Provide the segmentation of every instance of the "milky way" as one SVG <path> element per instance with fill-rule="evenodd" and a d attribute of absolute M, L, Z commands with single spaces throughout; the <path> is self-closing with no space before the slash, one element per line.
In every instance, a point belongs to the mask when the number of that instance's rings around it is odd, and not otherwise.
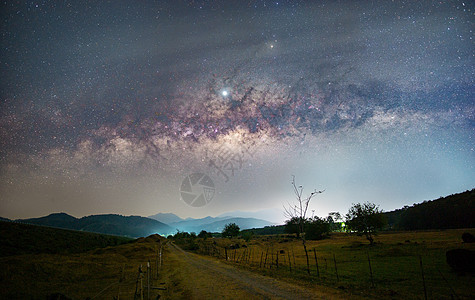
<path fill-rule="evenodd" d="M 79 216 L 99 212 L 151 215 L 159 211 L 173 211 L 184 216 L 203 216 L 235 209 L 252 210 L 281 206 L 291 198 L 290 179 L 293 174 L 308 188 L 327 189 L 313 208 L 322 215 L 330 211 L 346 209 L 353 202 L 371 200 L 388 209 L 472 188 L 475 181 L 474 139 L 475 135 L 473 16 L 473 3 L 458 1 L 439 2 L 431 1 L 383 1 L 373 4 L 367 1 L 221 1 L 105 2 L 74 1 L 68 2 L 29 1 L 22 3 L 2 3 L 0 149 L 1 161 L 0 214 L 9 217 L 35 216 L 54 211 L 66 211 Z M 180 199 L 178 191 L 183 178 L 194 171 L 210 174 L 217 186 L 216 198 L 204 209 L 189 208 Z"/>

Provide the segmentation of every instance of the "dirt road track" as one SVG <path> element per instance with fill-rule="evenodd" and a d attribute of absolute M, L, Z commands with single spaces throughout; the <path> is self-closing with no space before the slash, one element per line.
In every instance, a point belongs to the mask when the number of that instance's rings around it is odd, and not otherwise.
<path fill-rule="evenodd" d="M 165 298 L 174 299 L 180 298 L 185 299 L 342 299 L 347 298 L 338 291 L 325 288 L 306 289 L 302 287 L 294 285 L 238 268 L 211 258 L 204 257 L 186 252 L 170 242 L 167 247 L 162 271 L 163 273 L 163 279 L 167 281 L 168 288 L 166 293 L 162 294 Z"/>

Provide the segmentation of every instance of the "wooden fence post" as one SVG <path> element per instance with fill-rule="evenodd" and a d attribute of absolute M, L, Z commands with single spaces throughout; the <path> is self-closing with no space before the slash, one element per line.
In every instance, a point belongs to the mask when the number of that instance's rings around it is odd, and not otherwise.
<path fill-rule="evenodd" d="M 423 285 L 424 295 L 424 299 L 427 300 L 427 292 L 425 280 L 423 266 L 422 262 L 422 258 L 423 257 L 419 256 L 419 259 L 421 271 Z"/>
<path fill-rule="evenodd" d="M 150 300 L 150 277 L 151 269 L 150 260 L 148 260 L 147 265 L 147 300 Z"/>
<path fill-rule="evenodd" d="M 159 257 L 160 255 L 159 260 L 159 265 L 161 268 L 162 264 L 162 244 L 160 247 L 160 252 Z"/>
<path fill-rule="evenodd" d="M 266 248 L 266 251 L 264 263 L 264 269 L 266 266 L 267 259 L 268 253 L 268 248 Z"/>
<path fill-rule="evenodd" d="M 373 277 L 372 268 L 369 254 L 369 250 L 367 253 L 367 257 L 369 266 L 370 275 L 371 283 L 373 288 L 375 287 Z"/>
<path fill-rule="evenodd" d="M 157 274 L 157 280 L 158 278 L 158 261 L 160 260 L 159 256 L 160 258 L 160 251 L 161 250 L 157 249 L 157 257 L 155 265 L 157 269 L 156 276 Z"/>
<path fill-rule="evenodd" d="M 290 257 L 290 253 L 291 252 L 287 251 L 289 264 L 289 269 L 291 273 L 292 271 L 292 269 Z"/>
<path fill-rule="evenodd" d="M 140 267 L 140 299 L 143 300 L 143 279 L 142 264 Z"/>
<path fill-rule="evenodd" d="M 271 253 L 270 268 L 271 270 L 274 263 L 273 251 L 273 247 L 272 246 Z"/>
<path fill-rule="evenodd" d="M 320 277 L 319 270 L 318 260 L 316 255 L 316 251 L 314 247 L 313 249 L 314 255 L 316 266 L 317 273 L 317 277 Z"/>
<path fill-rule="evenodd" d="M 339 277 L 337 267 L 336 258 L 334 253 L 333 255 L 334 261 L 335 271 L 337 279 L 338 283 L 339 281 Z"/>
<path fill-rule="evenodd" d="M 291 247 L 292 253 L 293 258 L 294 268 L 296 268 L 295 253 L 294 255 L 293 247 Z"/>

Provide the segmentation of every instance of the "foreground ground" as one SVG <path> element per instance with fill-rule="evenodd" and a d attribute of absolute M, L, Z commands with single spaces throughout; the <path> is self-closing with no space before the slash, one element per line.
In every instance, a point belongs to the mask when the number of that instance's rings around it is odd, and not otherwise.
<path fill-rule="evenodd" d="M 227 263 L 211 258 L 185 252 L 173 244 L 169 244 L 167 248 L 168 257 L 163 268 L 164 277 L 168 280 L 170 287 L 164 295 L 168 298 L 175 299 L 179 298 L 186 299 L 344 299 L 349 297 L 349 295 L 336 290 L 320 286 L 308 287 L 304 287 L 289 283 L 241 269 Z"/>
<path fill-rule="evenodd" d="M 347 297 L 356 295 L 373 298 L 386 299 L 472 299 L 475 294 L 475 281 L 474 274 L 469 272 L 454 272 L 446 262 L 446 251 L 454 249 L 465 249 L 475 251 L 475 243 L 464 243 L 461 237 L 464 232 L 475 234 L 474 229 L 459 229 L 455 230 L 382 233 L 376 237 L 376 244 L 371 246 L 365 238 L 343 233 L 333 233 L 330 238 L 319 241 L 306 241 L 309 257 L 309 272 L 307 271 L 306 256 L 300 241 L 294 237 L 286 235 L 278 236 L 257 236 L 246 242 L 241 239 L 211 239 L 203 240 L 197 239 L 191 243 L 181 243 L 183 247 L 192 249 L 196 252 L 218 258 L 229 263 L 254 272 L 281 280 L 309 287 L 324 286 L 345 292 Z"/>
<path fill-rule="evenodd" d="M 256 237 L 247 242 L 239 239 L 219 239 L 195 240 L 202 255 L 183 251 L 172 242 L 158 236 L 151 236 L 120 245 L 74 253 L 26 253 L 0 256 L 0 299 L 46 299 L 50 295 L 58 293 L 73 299 L 140 299 L 140 295 L 154 299 L 160 295 L 162 299 L 351 299 L 366 298 L 389 299 L 424 299 L 424 284 L 428 299 L 473 299 L 475 282 L 473 274 L 461 274 L 452 271 L 445 262 L 445 251 L 454 248 L 475 249 L 475 244 L 463 244 L 460 238 L 463 230 L 392 233 L 377 236 L 377 245 L 369 247 L 363 238 L 336 233 L 330 239 L 308 242 L 311 266 L 309 275 L 306 270 L 306 258 L 299 241 L 287 236 L 274 236 Z M 372 265 L 373 283 L 370 276 L 368 259 Z M 317 274 L 316 256 L 320 267 Z M 422 269 L 425 277 L 423 282 L 421 274 Z M 420 266 L 421 258 L 423 262 L 423 270 Z M 51 251 L 55 247 L 51 241 Z M 18 233 L 27 236 L 28 232 Z M 77 251 L 81 244 L 74 247 Z"/>
<path fill-rule="evenodd" d="M 313 286 L 308 287 L 291 284 L 245 270 L 231 263 L 186 252 L 156 235 L 146 238 L 118 246 L 102 248 L 81 253 L 67 254 L 28 254 L 7 256 L 0 258 L 0 299 L 49 299 L 53 294 L 56 298 L 59 294 L 69 297 L 64 299 L 142 299 L 149 299 L 156 299 L 160 294 L 160 299 L 347 299 L 348 294 L 329 288 Z M 149 262 L 150 269 L 146 268 Z"/>

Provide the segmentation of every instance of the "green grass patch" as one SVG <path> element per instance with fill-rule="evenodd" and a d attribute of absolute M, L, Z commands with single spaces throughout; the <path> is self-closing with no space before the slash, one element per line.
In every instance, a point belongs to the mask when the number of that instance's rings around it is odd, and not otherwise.
<path fill-rule="evenodd" d="M 287 237 L 264 236 L 255 238 L 247 243 L 241 239 L 220 239 L 196 240 L 199 246 L 198 253 L 209 254 L 225 259 L 223 247 L 228 247 L 228 262 L 270 276 L 306 285 L 319 284 L 344 290 L 350 294 L 379 298 L 387 298 L 424 299 L 424 289 L 420 264 L 421 257 L 428 299 L 471 299 L 475 293 L 475 282 L 473 274 L 459 274 L 451 270 L 446 261 L 445 254 L 447 250 L 458 248 L 475 250 L 475 245 L 462 243 L 461 234 L 466 231 L 475 233 L 473 229 L 467 230 L 454 230 L 384 233 L 375 237 L 376 244 L 372 246 L 362 237 L 342 233 L 334 234 L 328 239 L 320 241 L 307 241 L 307 249 L 309 250 L 310 276 L 307 272 L 305 253 L 300 240 Z M 318 261 L 318 277 L 313 249 L 315 249 Z M 372 284 L 369 264 L 371 263 L 373 278 Z M 264 258 L 266 251 L 268 257 L 264 268 Z M 229 249 L 230 246 L 237 246 L 237 249 Z M 280 263 L 277 269 L 277 255 Z"/>

